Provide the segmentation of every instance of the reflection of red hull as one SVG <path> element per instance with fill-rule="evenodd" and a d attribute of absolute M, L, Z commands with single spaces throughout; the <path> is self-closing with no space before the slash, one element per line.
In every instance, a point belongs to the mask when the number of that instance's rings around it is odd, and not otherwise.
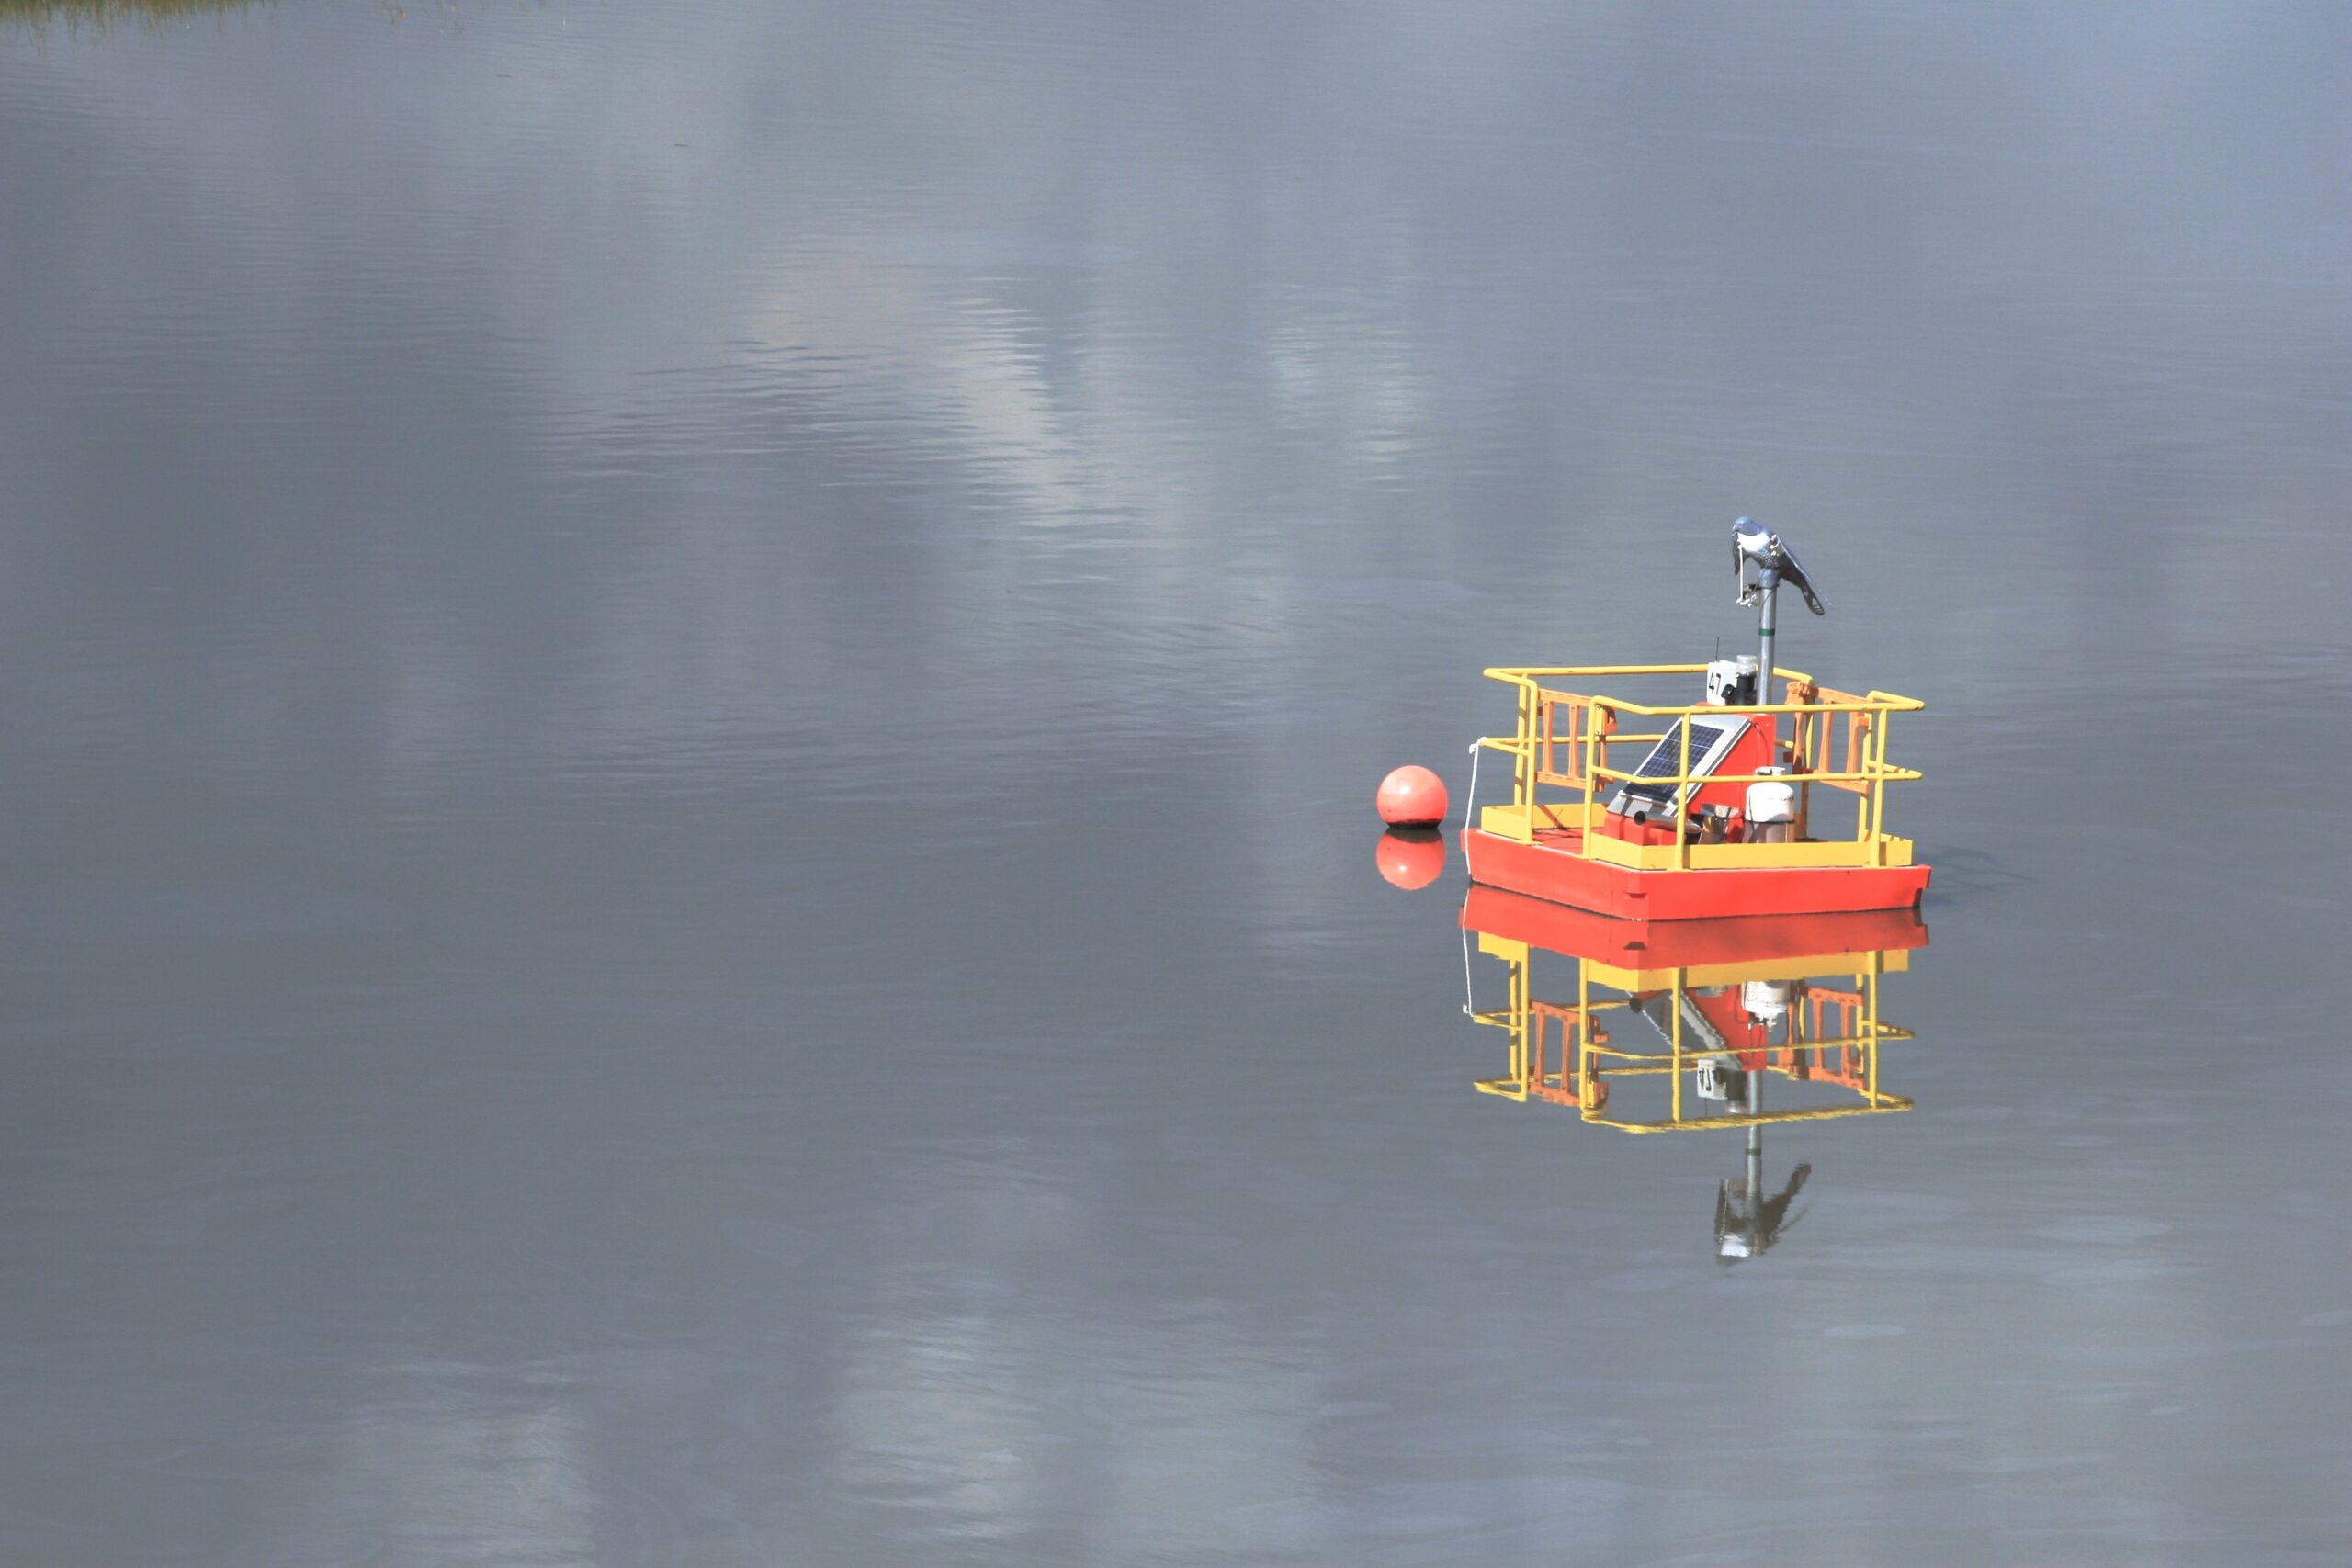
<path fill-rule="evenodd" d="M 1574 829 L 1540 832 L 1532 844 L 1471 829 L 1461 835 L 1465 860 L 1472 881 L 1625 919 L 1648 922 L 1765 915 L 1804 915 L 1915 908 L 1929 879 L 1926 865 L 1864 867 L 1810 866 L 1697 870 L 1640 870 L 1570 852 Z"/>
<path fill-rule="evenodd" d="M 1573 957 L 1589 959 L 1628 969 L 1671 969 L 1822 954 L 1905 951 L 1928 945 L 1928 930 L 1914 908 L 1661 921 L 1618 919 L 1493 887 L 1472 886 L 1460 919 L 1464 929 Z"/>

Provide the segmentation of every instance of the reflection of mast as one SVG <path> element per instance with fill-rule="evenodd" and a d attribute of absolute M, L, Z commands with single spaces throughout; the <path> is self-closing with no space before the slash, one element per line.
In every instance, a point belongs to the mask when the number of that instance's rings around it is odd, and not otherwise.
<path fill-rule="evenodd" d="M 1764 1073 L 1745 1075 L 1746 1109 L 1759 1119 L 1747 1125 L 1743 1178 L 1718 1183 L 1714 1229 L 1717 1258 L 1727 1265 L 1769 1251 L 1793 1221 L 1787 1210 L 1810 1174 L 1810 1164 L 1796 1166 L 1785 1189 L 1776 1197 L 1769 1197 L 1763 1171 L 1762 1144 Z M 1806 996 L 1806 982 L 1751 980 L 1741 987 L 1743 1013 L 1768 1038 L 1776 1022 L 1784 1025 L 1789 1044 L 1797 1044 L 1804 1007 L 1792 1008 L 1791 1001 Z"/>
<path fill-rule="evenodd" d="M 1740 1126 L 1746 1132 L 1743 1174 L 1718 1183 L 1714 1220 L 1715 1255 L 1727 1262 L 1761 1255 L 1803 1215 L 1792 1207 L 1812 1169 L 1799 1163 L 1776 1194 L 1764 1177 L 1762 1125 L 1908 1111 L 1913 1102 L 1879 1086 L 1879 1045 L 1913 1037 L 1879 1017 L 1879 980 L 1908 968 L 1909 950 L 1925 945 L 1928 932 L 1912 911 L 1642 923 L 1613 919 L 1490 888 L 1473 886 L 1461 922 L 1510 972 L 1506 1006 L 1487 1010 L 1466 1008 L 1476 1021 L 1506 1030 L 1511 1044 L 1508 1074 L 1474 1083 L 1484 1093 L 1573 1108 L 1580 1120 L 1634 1133 Z M 1539 950 L 1576 960 L 1574 1000 L 1539 998 L 1532 971 Z M 1636 1038 L 1613 1033 L 1611 1013 L 1637 1015 Z M 1785 1088 L 1767 1109 L 1764 1085 L 1776 1077 Z"/>
<path fill-rule="evenodd" d="M 1812 1170 L 1809 1164 L 1799 1165 L 1778 1197 L 1769 1197 L 1762 1160 L 1763 1093 L 1772 1057 L 1772 1034 L 1780 1026 L 1792 1063 L 1804 1063 L 1795 1053 L 1804 1039 L 1800 1022 L 1809 989 L 1804 980 L 1749 979 L 1738 987 L 1736 1009 L 1728 1006 L 1729 987 L 1677 993 L 1687 1039 L 1695 1036 L 1701 1048 L 1715 1054 L 1701 1059 L 1696 1090 L 1702 1099 L 1715 1100 L 1748 1116 L 1743 1176 L 1718 1183 L 1714 1229 L 1717 1258 L 1727 1264 L 1764 1253 L 1793 1222 L 1787 1210 Z M 1660 996 L 1635 1002 L 1654 1028 L 1658 1028 Z M 1727 1028 L 1747 1049 L 1735 1051 Z"/>
<path fill-rule="evenodd" d="M 1744 1178 L 1719 1183 L 1714 1230 L 1718 1259 L 1729 1263 L 1759 1255 L 1777 1242 L 1781 1234 L 1796 1222 L 1786 1212 L 1812 1171 L 1810 1164 L 1799 1164 L 1791 1174 L 1788 1184 L 1777 1197 L 1766 1198 L 1762 1170 L 1761 1123 L 1748 1127 Z"/>

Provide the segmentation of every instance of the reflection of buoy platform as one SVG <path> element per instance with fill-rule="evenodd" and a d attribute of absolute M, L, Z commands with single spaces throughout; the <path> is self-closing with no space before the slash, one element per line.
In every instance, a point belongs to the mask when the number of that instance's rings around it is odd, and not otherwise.
<path fill-rule="evenodd" d="M 1761 1127 L 1909 1111 L 1914 1102 L 1881 1083 L 1881 1045 L 1914 1037 L 1880 1016 L 1881 980 L 1908 968 L 1910 952 L 1927 945 L 1928 931 L 1912 909 L 1858 911 L 1804 917 L 1653 922 L 1616 919 L 1493 888 L 1472 886 L 1461 916 L 1465 942 L 1506 964 L 1509 983 L 1501 1008 L 1464 1007 L 1475 1021 L 1504 1031 L 1510 1043 L 1504 1074 L 1473 1081 L 1478 1092 L 1575 1111 L 1580 1120 L 1634 1134 L 1743 1127 L 1747 1134 L 1744 1172 L 1718 1188 L 1716 1220 L 1717 1255 L 1731 1260 L 1766 1251 L 1794 1219 L 1787 1211 L 1811 1169 L 1800 1165 L 1779 1194 L 1768 1193 L 1762 1169 Z M 1537 992 L 1536 956 L 1545 952 L 1575 962 L 1575 986 L 1550 1000 Z"/>
<path fill-rule="evenodd" d="M 1886 786 L 1922 776 L 1888 761 L 1891 716 L 1921 708 L 1919 701 L 1880 691 L 1840 692 L 1774 663 L 1777 589 L 1786 581 L 1818 615 L 1826 606 L 1779 536 L 1743 518 L 1734 528 L 1740 604 L 1760 606 L 1759 653 L 1699 664 L 1492 667 L 1484 673 L 1513 686 L 1518 700 L 1515 731 L 1473 743 L 1512 759 L 1511 800 L 1477 808 L 1476 769 L 1462 843 L 1472 881 L 1631 919 L 1659 920 L 1915 908 L 1930 876 L 1908 840 L 1886 831 Z M 1674 701 L 1614 694 L 1620 683 L 1650 682 L 1676 676 Z M 1854 803 L 1849 833 L 1832 808 L 1843 796 Z M 1704 701 L 1688 702 L 1691 678 L 1701 678 Z"/>

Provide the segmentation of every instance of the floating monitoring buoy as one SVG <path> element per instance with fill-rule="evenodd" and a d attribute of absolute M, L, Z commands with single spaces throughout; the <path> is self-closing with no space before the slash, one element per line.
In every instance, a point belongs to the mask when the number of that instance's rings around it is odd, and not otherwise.
<path fill-rule="evenodd" d="M 1382 820 L 1393 827 L 1431 827 L 1444 820 L 1448 807 L 1448 794 L 1442 779 L 1431 770 L 1416 764 L 1396 768 L 1384 779 L 1377 791 L 1376 807 Z"/>
<path fill-rule="evenodd" d="M 1471 881 L 1621 918 L 1648 921 L 1915 908 L 1930 879 L 1911 841 L 1888 830 L 1887 788 L 1922 776 L 1889 760 L 1891 719 L 1925 705 L 1871 686 L 1844 691 L 1776 663 L 1778 590 L 1788 585 L 1816 616 L 1829 606 L 1778 534 L 1743 517 L 1733 527 L 1737 604 L 1758 611 L 1757 652 L 1700 662 L 1492 667 L 1484 673 L 1516 689 L 1515 732 L 1480 738 L 1473 748 L 1510 759 L 1510 799 L 1466 810 L 1461 841 Z M 1433 806 L 1402 805 L 1404 769 L 1381 790 L 1382 815 L 1391 822 L 1389 789 L 1399 786 L 1400 809 L 1443 811 L 1443 789 L 1431 779 Z"/>

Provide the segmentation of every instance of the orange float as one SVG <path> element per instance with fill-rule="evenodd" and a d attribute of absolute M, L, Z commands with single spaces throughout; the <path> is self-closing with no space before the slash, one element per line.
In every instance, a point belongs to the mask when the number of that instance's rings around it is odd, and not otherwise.
<path fill-rule="evenodd" d="M 1448 807 L 1448 794 L 1442 779 L 1431 770 L 1416 764 L 1396 768 L 1382 782 L 1376 794 L 1376 807 L 1382 820 L 1392 826 L 1433 826 L 1444 820 Z"/>

